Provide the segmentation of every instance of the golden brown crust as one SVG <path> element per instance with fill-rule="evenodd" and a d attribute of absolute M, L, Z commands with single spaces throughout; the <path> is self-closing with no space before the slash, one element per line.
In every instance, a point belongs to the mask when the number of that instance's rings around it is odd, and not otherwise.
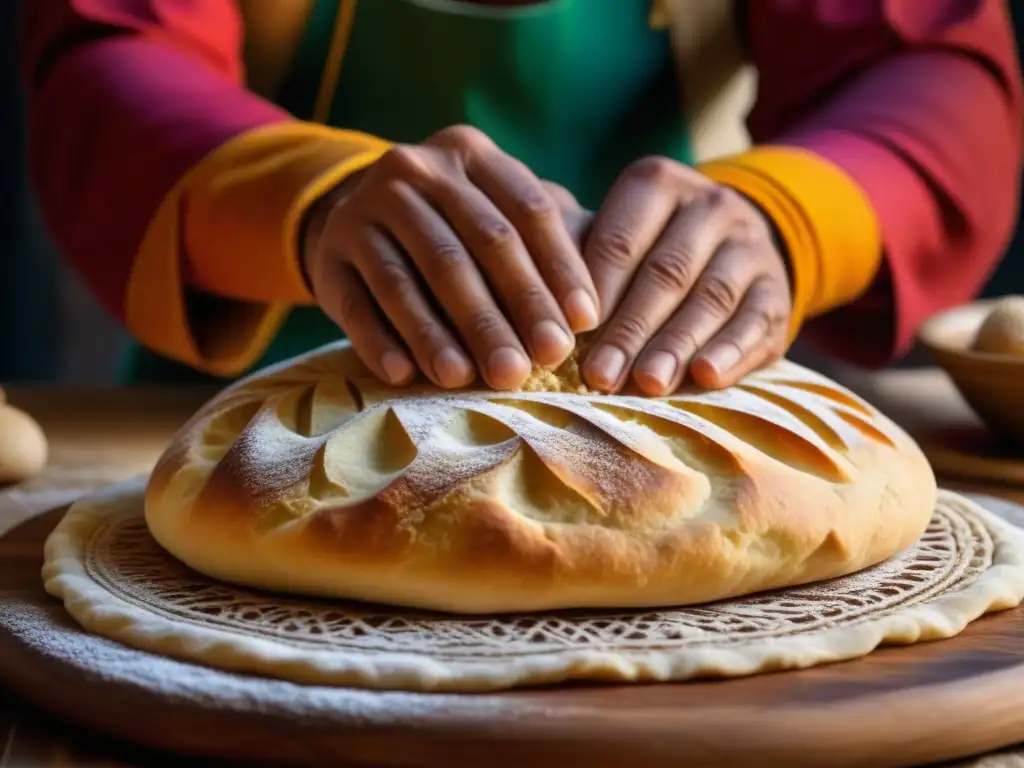
<path fill-rule="evenodd" d="M 374 380 L 346 345 L 340 343 L 241 381 L 210 401 L 179 433 L 154 470 L 147 492 L 146 518 L 156 539 L 175 556 L 207 575 L 253 586 L 469 613 L 598 606 L 646 606 L 694 603 L 843 575 L 878 562 L 911 544 L 924 530 L 936 502 L 935 478 L 917 446 L 887 418 L 827 379 L 785 361 L 724 392 L 685 392 L 659 400 L 546 391 L 441 393 L 424 386 L 394 390 Z"/>

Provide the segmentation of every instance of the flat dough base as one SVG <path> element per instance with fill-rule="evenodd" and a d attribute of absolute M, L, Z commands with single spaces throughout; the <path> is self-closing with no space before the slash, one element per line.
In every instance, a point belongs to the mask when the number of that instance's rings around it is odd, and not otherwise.
<path fill-rule="evenodd" d="M 678 681 L 698 677 L 742 676 L 772 670 L 800 668 L 859 657 L 884 644 L 906 644 L 952 637 L 984 613 L 1012 608 L 1024 600 L 1024 532 L 955 493 L 941 491 L 933 519 L 919 542 L 902 554 L 858 574 L 826 582 L 704 606 L 650 611 L 596 611 L 465 617 L 269 594 L 216 582 L 185 567 L 159 547 L 147 531 L 143 516 L 144 478 L 139 478 L 74 504 L 47 540 L 43 576 L 46 588 L 85 629 L 142 650 L 233 671 L 246 672 L 303 683 L 417 691 L 483 691 L 577 680 L 620 682 Z"/>

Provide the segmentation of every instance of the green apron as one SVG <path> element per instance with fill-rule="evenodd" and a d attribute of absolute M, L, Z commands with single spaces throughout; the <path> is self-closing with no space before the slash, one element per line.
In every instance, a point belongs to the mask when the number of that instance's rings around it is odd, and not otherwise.
<path fill-rule="evenodd" d="M 329 120 L 330 124 L 369 133 L 400 143 L 418 143 L 449 124 L 470 124 L 488 134 L 503 150 L 525 162 L 538 176 L 568 187 L 586 208 L 596 209 L 623 166 L 645 155 L 658 154 L 690 163 L 689 139 L 667 31 L 650 29 L 648 0 L 556 0 L 515 8 L 474 5 L 452 0 L 362 0 L 358 5 Z M 338 0 L 316 0 L 294 68 L 282 89 L 279 104 L 300 118 L 310 116 L 339 6 Z M 342 337 L 340 331 L 314 306 L 293 309 L 277 337 L 253 368 L 263 367 Z M 133 345 L 125 356 L 122 374 L 128 382 L 209 381 L 204 375 Z"/>

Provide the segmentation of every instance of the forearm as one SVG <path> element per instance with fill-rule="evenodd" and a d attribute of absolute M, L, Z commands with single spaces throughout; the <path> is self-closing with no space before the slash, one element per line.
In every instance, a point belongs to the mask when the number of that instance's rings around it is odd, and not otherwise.
<path fill-rule="evenodd" d="M 878 364 L 907 350 L 920 323 L 937 311 L 972 299 L 980 291 L 1005 250 L 1017 218 L 1020 177 L 1021 135 L 1019 84 L 1000 81 L 977 60 L 953 53 L 939 51 L 906 53 L 864 77 L 842 97 L 781 139 L 818 155 L 841 169 L 866 195 L 877 215 L 885 257 L 883 270 L 864 297 L 807 325 L 808 337 L 858 363 Z M 850 337 L 842 328 L 863 327 L 865 333 Z M 887 345 L 871 344 L 870 339 L 887 340 Z"/>
<path fill-rule="evenodd" d="M 44 216 L 62 253 L 79 268 L 112 314 L 123 320 L 128 281 L 144 235 L 156 211 L 179 180 L 211 152 L 248 130 L 286 119 L 274 109 L 250 98 L 231 83 L 213 76 L 199 64 L 159 44 L 118 37 L 67 53 L 30 98 L 31 143 L 29 152 L 32 176 Z M 153 95 L 175 94 L 171 100 Z M 177 86 L 188 82 L 187 93 Z"/>
<path fill-rule="evenodd" d="M 239 36 L 228 3 L 212 2 L 187 25 L 161 23 L 158 3 L 149 3 L 151 13 L 118 11 L 115 3 L 93 2 L 86 11 L 65 0 L 42 0 L 24 4 L 21 55 L 30 124 L 30 170 L 41 208 L 56 241 L 65 256 L 81 270 L 111 313 L 123 320 L 125 291 L 139 244 L 154 212 L 177 181 L 213 149 L 248 129 L 286 119 L 286 115 L 241 90 L 237 62 L 219 53 L 234 46 Z M 203 38 L 200 27 L 209 27 Z"/>
<path fill-rule="evenodd" d="M 373 159 L 386 146 L 379 140 L 299 122 L 244 89 L 235 52 L 241 35 L 233 1 L 212 0 L 183 14 L 174 12 L 173 3 L 149 2 L 128 13 L 117 10 L 121 3 L 93 2 L 87 14 L 64 0 L 43 0 L 26 5 L 22 52 L 32 130 L 31 167 L 41 206 L 61 252 L 78 267 L 110 312 L 146 345 L 191 365 L 217 373 L 238 373 L 256 356 L 289 305 L 309 299 L 297 262 L 299 220 L 310 201 L 350 170 Z M 199 325 L 188 314 L 188 293 L 194 290 L 223 298 L 220 311 Z"/>
<path fill-rule="evenodd" d="M 759 64 L 761 93 L 749 124 L 759 149 L 724 162 L 725 174 L 767 200 L 794 252 L 799 311 L 812 320 L 805 326 L 808 335 L 855 363 L 878 364 L 906 350 L 919 323 L 932 312 L 974 296 L 998 260 L 1016 217 L 1020 158 L 1020 81 L 1006 7 L 1000 2 L 932 4 L 893 1 L 865 16 L 851 5 L 842 8 L 846 19 L 827 14 L 824 3 L 805 3 L 801 12 L 780 11 L 781 5 L 772 0 L 751 6 L 752 53 Z"/>

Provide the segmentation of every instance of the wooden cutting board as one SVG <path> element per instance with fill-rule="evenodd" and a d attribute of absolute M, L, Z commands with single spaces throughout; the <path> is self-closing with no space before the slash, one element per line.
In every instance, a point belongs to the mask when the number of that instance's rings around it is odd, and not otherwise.
<path fill-rule="evenodd" d="M 43 541 L 64 510 L 58 509 L 18 525 L 0 540 L 0 567 L 5 575 L 0 594 L 0 679 L 44 709 L 79 724 L 154 748 L 252 762 L 265 759 L 373 766 L 449 766 L 462 760 L 472 765 L 706 766 L 887 766 L 923 764 L 986 752 L 1024 739 L 1024 611 L 1016 610 L 982 619 L 954 640 L 883 650 L 855 662 L 729 681 L 637 686 L 578 686 L 482 695 L 381 693 L 297 685 L 214 671 L 171 660 L 161 660 L 79 631 L 57 602 L 43 592 L 39 577 Z"/>

